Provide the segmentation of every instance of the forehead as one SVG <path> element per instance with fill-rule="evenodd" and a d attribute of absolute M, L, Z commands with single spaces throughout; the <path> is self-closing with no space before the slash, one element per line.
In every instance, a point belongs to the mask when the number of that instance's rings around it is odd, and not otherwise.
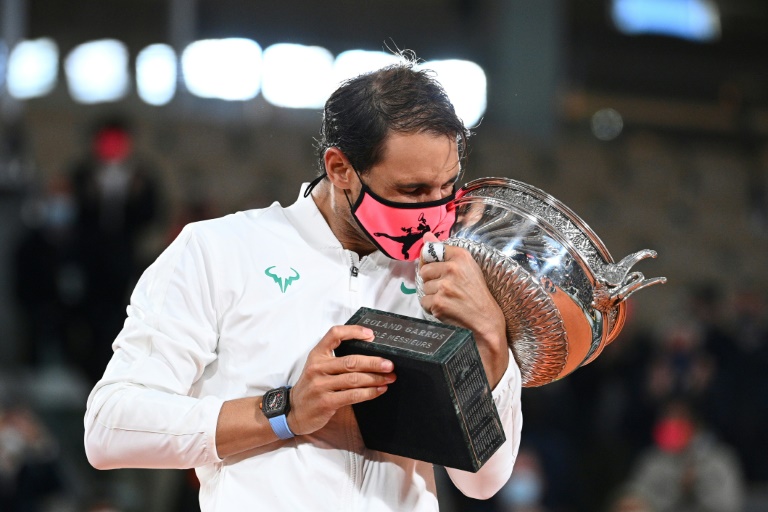
<path fill-rule="evenodd" d="M 380 179 L 397 180 L 407 180 L 416 178 L 424 180 L 431 179 L 445 179 L 458 173 L 460 168 L 458 145 L 455 137 L 424 132 L 412 133 L 404 133 L 394 132 L 389 135 L 384 143 L 381 160 L 371 168 L 371 177 L 375 176 Z"/>

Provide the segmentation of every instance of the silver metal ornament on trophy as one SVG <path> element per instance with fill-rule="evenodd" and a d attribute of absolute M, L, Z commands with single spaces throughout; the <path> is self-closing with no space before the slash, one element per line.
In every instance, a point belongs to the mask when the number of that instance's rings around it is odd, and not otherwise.
<path fill-rule="evenodd" d="M 508 178 L 481 178 L 468 183 L 457 192 L 456 207 L 457 219 L 445 244 L 466 248 L 481 267 L 490 291 L 503 310 L 506 319 L 508 343 L 520 368 L 524 387 L 541 386 L 562 378 L 596 359 L 606 346 L 616 339 L 623 326 L 626 314 L 626 299 L 638 290 L 667 281 L 664 277 L 646 279 L 642 273 L 630 270 L 640 260 L 656 256 L 656 252 L 647 248 L 615 262 L 601 240 L 578 215 L 560 201 L 536 187 Z M 422 282 L 417 279 L 417 292 L 423 296 Z"/>

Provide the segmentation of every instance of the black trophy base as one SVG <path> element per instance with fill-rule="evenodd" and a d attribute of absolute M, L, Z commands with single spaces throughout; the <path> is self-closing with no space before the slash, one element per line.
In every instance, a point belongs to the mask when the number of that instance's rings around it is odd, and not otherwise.
<path fill-rule="evenodd" d="M 361 307 L 346 323 L 367 326 L 377 334 L 373 342 L 354 340 L 343 342 L 335 352 L 339 357 L 351 354 L 375 355 L 392 360 L 397 379 L 381 397 L 352 406 L 365 444 L 371 449 L 472 472 L 477 472 L 506 439 L 491 395 L 491 391 L 471 331 L 447 325 Z"/>

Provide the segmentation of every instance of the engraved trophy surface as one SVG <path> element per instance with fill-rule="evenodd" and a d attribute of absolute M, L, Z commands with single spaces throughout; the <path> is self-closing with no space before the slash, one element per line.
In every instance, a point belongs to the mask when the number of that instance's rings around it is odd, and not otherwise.
<path fill-rule="evenodd" d="M 581 218 L 561 202 L 538 188 L 508 178 L 482 178 L 468 183 L 458 191 L 456 202 L 457 219 L 445 244 L 466 248 L 480 265 L 492 294 L 501 307 L 506 319 L 508 343 L 520 368 L 524 387 L 541 386 L 559 379 L 594 360 L 619 334 L 626 316 L 626 298 L 640 289 L 667 281 L 662 277 L 647 279 L 639 272 L 630 272 L 633 265 L 643 259 L 656 256 L 655 251 L 645 249 L 630 255 L 616 263 L 600 239 Z M 422 283 L 417 277 L 417 292 L 423 296 Z"/>

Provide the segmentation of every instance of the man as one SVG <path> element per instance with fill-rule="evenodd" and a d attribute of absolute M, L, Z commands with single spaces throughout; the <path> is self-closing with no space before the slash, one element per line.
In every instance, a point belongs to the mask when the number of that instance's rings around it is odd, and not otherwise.
<path fill-rule="evenodd" d="M 414 293 L 415 263 L 423 243 L 415 243 L 407 261 L 397 245 L 383 247 L 373 233 L 397 230 L 423 216 L 433 232 L 442 232 L 453 219 L 450 204 L 459 175 L 467 133 L 440 85 L 407 62 L 347 81 L 326 102 L 320 145 L 321 175 L 306 188 L 296 203 L 286 209 L 278 205 L 190 225 L 143 275 L 132 297 L 125 326 L 114 344 L 115 355 L 89 398 L 84 445 L 94 467 L 195 468 L 201 482 L 200 502 L 203 510 L 364 510 L 373 511 L 434 510 L 438 508 L 432 465 L 365 448 L 350 405 L 381 396 L 398 377 L 392 362 L 376 357 L 351 356 L 335 358 L 333 351 L 346 339 L 373 340 L 370 329 L 343 325 L 361 305 L 414 317 L 429 312 L 442 321 L 472 329 L 508 440 L 477 474 L 448 469 L 453 482 L 467 495 L 486 499 L 508 480 L 519 444 L 522 419 L 520 408 L 520 373 L 506 345 L 504 316 L 487 289 L 480 268 L 463 248 L 445 247 L 445 261 L 426 264 L 421 268 L 425 294 L 421 302 Z M 263 412 L 287 397 L 289 412 L 268 419 Z"/>
<path fill-rule="evenodd" d="M 74 229 L 77 236 L 83 274 L 82 313 L 89 330 L 86 334 L 78 333 L 82 347 L 77 351 L 78 361 L 92 384 L 98 380 L 112 354 L 110 347 L 115 334 L 122 325 L 125 300 L 142 267 L 138 250 L 140 237 L 158 218 L 158 187 L 153 167 L 134 150 L 134 133 L 126 120 L 115 118 L 97 123 L 92 131 L 88 156 L 74 166 L 71 173 L 76 214 Z"/>
<path fill-rule="evenodd" d="M 728 445 L 719 440 L 703 421 L 688 398 L 675 396 L 664 404 L 653 428 L 654 445 L 643 451 L 636 461 L 628 482 L 628 488 L 645 499 L 655 512 L 736 512 L 744 509 L 745 486 L 740 462 L 734 450 Z"/>

